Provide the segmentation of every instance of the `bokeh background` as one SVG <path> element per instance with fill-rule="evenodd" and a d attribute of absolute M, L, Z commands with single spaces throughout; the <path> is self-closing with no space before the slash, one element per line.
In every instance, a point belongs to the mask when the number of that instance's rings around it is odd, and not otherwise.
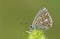
<path fill-rule="evenodd" d="M 27 30 L 28 30 L 29 25 L 31 25 L 33 20 L 35 16 L 39 10 L 40 8 L 45 7 L 47 8 L 52 17 L 53 21 L 53 25 L 51 26 L 53 26 L 50 30 L 46 31 L 45 30 L 45 35 L 46 35 L 48 39 L 60 39 L 60 0 L 0 0 L 0 39 L 25 39 L 23 38 L 27 36 L 24 36 L 24 32 Z M 26 33 L 25 32 L 25 34 L 26 34 Z"/>

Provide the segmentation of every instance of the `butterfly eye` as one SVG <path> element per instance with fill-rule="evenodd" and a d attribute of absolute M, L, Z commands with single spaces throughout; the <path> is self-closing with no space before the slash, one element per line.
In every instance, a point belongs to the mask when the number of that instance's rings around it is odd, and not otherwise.
<path fill-rule="evenodd" d="M 33 28 L 31 25 L 30 28 Z"/>
<path fill-rule="evenodd" d="M 34 28 L 35 30 L 34 26 L 31 25 L 29 28 L 30 28 L 30 30 L 31 32 Z"/>

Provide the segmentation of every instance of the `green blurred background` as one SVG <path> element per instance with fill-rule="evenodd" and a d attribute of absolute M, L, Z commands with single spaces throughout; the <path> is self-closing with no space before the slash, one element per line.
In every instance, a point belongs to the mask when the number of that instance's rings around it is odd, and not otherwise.
<path fill-rule="evenodd" d="M 24 39 L 24 33 L 27 29 L 28 31 L 29 24 L 30 26 L 35 16 L 41 7 L 46 7 L 51 15 L 53 20 L 53 26 L 50 30 L 46 31 L 45 30 L 45 35 L 46 35 L 48 39 L 60 39 L 60 0 L 0 0 L 0 39 Z"/>

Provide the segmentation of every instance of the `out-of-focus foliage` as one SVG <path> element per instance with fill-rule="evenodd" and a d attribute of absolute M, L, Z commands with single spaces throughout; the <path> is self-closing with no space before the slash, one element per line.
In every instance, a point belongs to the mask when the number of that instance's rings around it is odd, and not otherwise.
<path fill-rule="evenodd" d="M 34 30 L 30 33 L 29 34 L 28 39 L 45 39 L 44 33 L 40 30 Z"/>

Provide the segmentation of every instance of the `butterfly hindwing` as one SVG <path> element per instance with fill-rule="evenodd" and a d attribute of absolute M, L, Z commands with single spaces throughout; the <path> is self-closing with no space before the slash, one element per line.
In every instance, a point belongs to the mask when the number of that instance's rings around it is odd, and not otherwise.
<path fill-rule="evenodd" d="M 44 29 L 42 28 L 46 29 L 50 29 L 48 28 L 52 27 L 52 19 L 49 13 L 46 8 L 41 8 L 43 9 L 40 9 L 33 21 L 32 26 L 36 26 L 34 27 L 38 29 L 39 28 Z"/>

